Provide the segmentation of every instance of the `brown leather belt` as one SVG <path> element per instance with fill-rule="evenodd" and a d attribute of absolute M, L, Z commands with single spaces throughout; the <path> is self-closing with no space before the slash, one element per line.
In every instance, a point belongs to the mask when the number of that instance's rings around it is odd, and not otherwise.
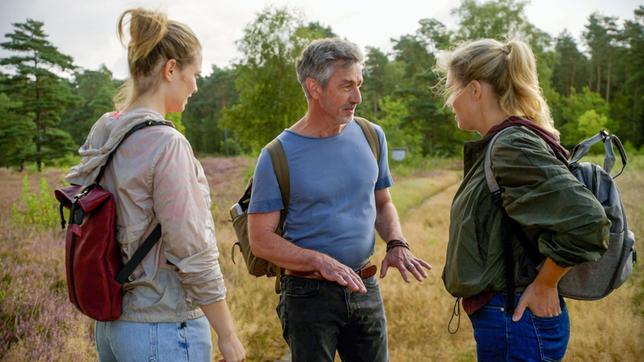
<path fill-rule="evenodd" d="M 312 272 L 308 272 L 289 270 L 285 270 L 283 275 L 300 277 L 319 280 L 325 280 L 320 273 L 316 271 Z M 363 279 L 367 279 L 375 275 L 377 271 L 377 266 L 370 262 L 355 272 Z"/>

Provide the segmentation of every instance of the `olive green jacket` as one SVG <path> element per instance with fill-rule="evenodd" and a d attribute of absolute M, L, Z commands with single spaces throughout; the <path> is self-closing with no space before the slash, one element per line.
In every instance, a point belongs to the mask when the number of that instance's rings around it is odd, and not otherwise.
<path fill-rule="evenodd" d="M 492 153 L 492 167 L 497 180 L 504 191 L 502 195 L 503 204 L 509 216 L 520 224 L 529 240 L 537 246 L 540 254 L 551 259 L 560 266 L 572 266 L 583 262 L 597 260 L 607 248 L 610 223 L 601 205 L 587 188 L 574 177 L 540 137 L 525 127 L 514 127 L 496 139 Z M 505 290 L 503 251 L 501 243 L 501 209 L 493 204 L 484 173 L 484 153 L 492 135 L 488 135 L 480 140 L 466 143 L 464 149 L 464 179 L 454 198 L 451 209 L 451 220 L 446 262 L 442 277 L 447 290 L 456 297 L 468 297 L 484 292 Z M 537 265 L 533 264 L 518 239 L 513 238 L 513 246 L 515 258 L 515 283 L 519 292 L 532 282 L 537 272 Z"/>

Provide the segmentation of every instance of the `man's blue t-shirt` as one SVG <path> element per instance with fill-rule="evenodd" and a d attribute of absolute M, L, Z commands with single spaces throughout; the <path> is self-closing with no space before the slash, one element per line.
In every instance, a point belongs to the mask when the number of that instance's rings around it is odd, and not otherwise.
<path fill-rule="evenodd" d="M 290 199 L 283 237 L 301 247 L 318 251 L 328 255 L 354 269 L 363 266 L 373 253 L 375 236 L 374 230 L 376 211 L 374 191 L 392 186 L 393 182 L 388 168 L 386 139 L 380 126 L 375 126 L 380 142 L 380 160 L 378 165 L 361 128 L 355 121 L 351 121 L 338 135 L 320 138 L 301 136 L 287 129 L 278 136 L 284 148 L 289 168 L 290 188 Z M 254 175 L 249 213 L 265 213 L 283 209 L 282 197 L 272 165 L 270 154 L 265 148 L 260 154 Z"/>

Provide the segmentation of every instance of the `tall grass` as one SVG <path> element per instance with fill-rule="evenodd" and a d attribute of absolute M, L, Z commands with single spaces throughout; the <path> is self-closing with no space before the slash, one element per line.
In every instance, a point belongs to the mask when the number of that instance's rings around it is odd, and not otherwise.
<path fill-rule="evenodd" d="M 20 199 L 12 205 L 11 211 L 12 219 L 16 225 L 24 227 L 36 228 L 40 230 L 44 230 L 51 229 L 60 224 L 60 217 L 57 206 L 58 204 L 55 198 L 46 178 L 42 174 L 39 178 L 39 186 L 37 191 L 31 190 L 30 184 L 29 175 L 24 175 L 22 183 L 22 189 L 20 195 Z"/>
<path fill-rule="evenodd" d="M 0 222 L 0 360 L 11 361 L 36 360 L 84 361 L 96 359 L 92 337 L 92 322 L 77 311 L 67 301 L 63 267 L 64 252 L 63 237 L 56 223 L 46 228 L 21 222 L 11 216 L 11 203 L 27 211 L 24 201 L 25 179 L 16 173 L 1 171 L 0 188 Z M 444 289 L 440 277 L 444 263 L 451 200 L 457 188 L 461 171 L 453 170 L 453 159 L 437 169 L 408 169 L 405 177 L 394 172 L 396 183 L 391 191 L 400 214 L 404 232 L 415 254 L 435 266 L 425 282 L 405 284 L 396 270 L 390 270 L 386 278 L 380 281 L 388 322 L 391 361 L 475 361 L 473 334 L 467 316 L 462 315 L 459 333 L 452 335 L 447 332 L 447 324 L 451 315 L 454 300 Z M 247 161 L 239 161 L 237 168 L 225 174 L 209 174 L 221 265 L 229 292 L 228 301 L 250 361 L 273 361 L 285 355 L 287 350 L 275 310 L 278 297 L 274 291 L 274 279 L 256 278 L 249 275 L 239 256 L 235 265 L 231 259 L 231 248 L 235 240 L 227 212 L 230 205 L 239 197 L 245 186 L 244 178 L 252 168 Z M 644 273 L 639 265 L 633 276 L 617 291 L 598 302 L 568 301 L 571 314 L 572 336 L 566 361 L 638 361 L 644 352 Z M 630 225 L 638 237 L 637 246 L 641 252 L 644 232 L 644 168 L 632 167 L 617 179 L 627 209 Z M 33 174 L 29 180 L 29 195 L 36 197 L 43 188 L 37 186 L 43 182 L 40 176 Z M 378 241 L 373 261 L 378 264 L 384 255 L 384 242 Z M 43 176 L 52 182 L 59 173 L 50 171 Z M 57 221 L 57 210 L 53 209 L 53 219 Z M 633 160 L 633 165 L 644 159 L 640 157 Z"/>

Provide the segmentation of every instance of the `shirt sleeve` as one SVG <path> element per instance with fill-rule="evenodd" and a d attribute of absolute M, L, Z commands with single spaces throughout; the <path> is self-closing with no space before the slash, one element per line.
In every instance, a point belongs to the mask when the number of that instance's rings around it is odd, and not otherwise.
<path fill-rule="evenodd" d="M 560 266 L 571 266 L 584 262 L 597 260 L 607 249 L 610 223 L 601 204 L 583 184 L 576 179 L 563 163 L 550 153 L 545 143 L 531 132 L 521 130 L 522 134 L 508 137 L 499 137 L 492 152 L 493 170 L 499 184 L 504 190 L 502 196 L 504 206 L 509 216 L 520 224 L 526 231 L 530 230 L 537 235 L 538 248 L 541 254 L 550 258 Z"/>
<path fill-rule="evenodd" d="M 375 186 L 375 190 L 384 189 L 393 186 L 393 179 L 390 173 L 388 162 L 388 150 L 386 138 L 384 132 L 380 126 L 376 125 L 375 128 L 380 142 L 380 151 L 379 168 L 378 179 Z"/>
<path fill-rule="evenodd" d="M 213 303 L 225 298 L 226 290 L 218 259 L 219 255 L 214 232 L 214 224 L 210 210 L 210 201 L 208 184 L 203 169 L 195 158 L 188 142 L 183 136 L 176 134 L 167 144 L 155 164 L 153 175 L 153 199 L 155 216 L 162 226 L 163 249 L 166 259 L 175 265 L 178 270 L 177 275 L 192 305 L 204 305 Z"/>
<path fill-rule="evenodd" d="M 273 167 L 271 158 L 269 152 L 263 148 L 258 159 L 253 179 L 253 183 L 251 193 L 251 198 L 249 206 L 249 213 L 264 213 L 282 210 L 284 207 L 281 193 Z"/>

